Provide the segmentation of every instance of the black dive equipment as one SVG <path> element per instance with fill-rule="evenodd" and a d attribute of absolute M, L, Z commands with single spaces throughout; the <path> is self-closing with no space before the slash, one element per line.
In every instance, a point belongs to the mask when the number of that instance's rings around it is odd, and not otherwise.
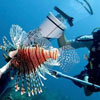
<path fill-rule="evenodd" d="M 75 18 L 71 17 L 65 13 L 60 9 L 56 6 L 53 8 L 64 17 L 67 21 L 70 26 L 73 26 L 73 19 Z"/>

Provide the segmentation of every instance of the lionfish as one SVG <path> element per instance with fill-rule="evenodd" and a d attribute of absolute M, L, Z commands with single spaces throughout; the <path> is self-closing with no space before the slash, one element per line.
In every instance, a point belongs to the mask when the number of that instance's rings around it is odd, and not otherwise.
<path fill-rule="evenodd" d="M 52 76 L 53 76 L 49 71 L 49 70 L 51 67 L 49 66 L 59 66 L 65 70 L 66 69 L 79 61 L 78 55 L 77 54 L 74 49 L 70 46 L 65 46 L 61 48 L 53 48 L 53 47 L 48 39 L 42 37 L 40 30 L 33 30 L 27 33 L 28 32 L 23 31 L 23 30 L 20 26 L 16 25 L 12 25 L 11 29 L 10 30 L 10 35 L 12 42 L 12 43 L 8 41 L 6 37 L 3 38 L 3 46 L 1 45 L 0 47 L 1 49 L 6 51 L 8 55 L 11 59 L 7 64 L 7 65 L 10 69 L 10 71 L 15 70 L 16 70 L 13 74 L 11 78 L 15 78 L 15 89 L 16 91 L 20 90 L 22 96 L 25 92 L 25 90 L 27 90 L 28 96 L 34 95 L 42 92 L 42 88 L 40 87 L 44 86 L 42 79 L 46 80 L 45 76 L 45 72 L 46 73 Z"/>

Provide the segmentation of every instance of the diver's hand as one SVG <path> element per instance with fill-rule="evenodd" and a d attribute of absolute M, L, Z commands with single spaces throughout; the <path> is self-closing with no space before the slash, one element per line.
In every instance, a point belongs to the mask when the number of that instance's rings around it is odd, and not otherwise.
<path fill-rule="evenodd" d="M 1 80 L 2 73 L 0 69 L 0 78 Z"/>
<path fill-rule="evenodd" d="M 11 62 L 10 60 L 8 63 L 1 68 L 0 69 L 0 79 L 4 73 L 9 69 Z"/>

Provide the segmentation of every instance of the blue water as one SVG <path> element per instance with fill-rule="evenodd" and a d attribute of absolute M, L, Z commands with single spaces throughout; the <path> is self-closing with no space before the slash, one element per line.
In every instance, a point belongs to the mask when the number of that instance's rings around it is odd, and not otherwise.
<path fill-rule="evenodd" d="M 12 24 L 17 24 L 19 25 L 27 32 L 32 29 L 34 29 L 38 27 L 44 20 L 50 11 L 56 14 L 56 13 L 53 9 L 55 5 L 59 7 L 65 12 L 69 14 L 75 18 L 73 27 L 68 27 L 65 32 L 66 35 L 68 39 L 73 39 L 78 36 L 86 34 L 90 34 L 92 30 L 96 27 L 100 27 L 100 0 L 95 0 L 97 1 L 92 0 L 88 0 L 89 2 L 92 6 L 94 13 L 92 16 L 87 13 L 82 7 L 80 8 L 79 9 L 77 5 L 73 6 L 74 2 L 73 1 L 75 0 L 0 0 L 0 43 L 2 43 L 2 38 L 5 34 L 10 40 L 9 34 L 9 30 Z M 43 83 L 45 83 L 45 87 L 44 92 L 48 94 L 49 95 L 44 95 L 43 94 L 44 98 L 38 96 L 36 99 L 37 100 L 67 100 L 68 97 L 68 100 L 100 100 L 100 93 L 95 93 L 92 95 L 88 97 L 85 96 L 84 93 L 83 89 L 81 89 L 74 85 L 71 81 L 62 79 L 58 79 L 58 80 L 48 76 L 48 80 Z M 87 63 L 88 62 L 84 60 L 83 57 L 84 54 L 88 54 L 88 50 L 86 48 L 82 48 L 77 50 L 78 53 L 80 58 L 80 63 L 75 66 L 68 74 L 71 75 L 75 75 L 81 72 L 84 68 L 84 67 Z M 2 67 L 5 63 L 2 56 L 2 52 L 0 50 L 0 66 Z M 55 42 L 54 46 L 57 46 L 57 44 L 56 40 L 55 40 L 51 42 Z M 61 98 L 63 99 L 58 99 Z M 47 96 L 49 97 L 46 97 Z"/>

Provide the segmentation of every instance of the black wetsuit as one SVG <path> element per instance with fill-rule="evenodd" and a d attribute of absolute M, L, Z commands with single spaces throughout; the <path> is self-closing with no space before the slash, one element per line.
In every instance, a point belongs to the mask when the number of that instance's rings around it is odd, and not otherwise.
<path fill-rule="evenodd" d="M 100 85 L 100 31 L 96 31 L 98 32 L 94 32 L 93 37 L 94 38 L 87 41 L 92 41 L 93 42 L 89 49 L 90 50 L 90 54 L 88 60 L 88 64 L 84 67 L 86 67 L 86 70 L 82 71 L 80 74 L 75 76 L 76 77 L 80 79 L 84 80 L 85 75 L 86 76 L 90 76 L 89 77 L 88 81 L 95 84 Z M 91 91 L 91 92 L 95 92 L 100 91 L 100 89 L 96 88 L 92 86 L 87 86 L 87 89 Z M 82 87 L 82 84 L 75 82 L 74 83 L 80 87 Z M 78 41 L 79 42 L 80 40 L 80 42 L 84 41 L 80 39 L 79 41 L 78 40 L 75 41 Z"/>
<path fill-rule="evenodd" d="M 89 82 L 99 85 L 100 85 L 100 31 L 98 31 L 94 33 L 93 36 L 94 39 L 92 40 L 94 41 L 93 44 L 90 49 L 89 63 L 86 65 L 87 69 L 87 73 L 89 77 Z M 100 89 L 98 89 L 94 87 L 89 87 L 87 88 L 93 92 L 100 91 Z"/>

